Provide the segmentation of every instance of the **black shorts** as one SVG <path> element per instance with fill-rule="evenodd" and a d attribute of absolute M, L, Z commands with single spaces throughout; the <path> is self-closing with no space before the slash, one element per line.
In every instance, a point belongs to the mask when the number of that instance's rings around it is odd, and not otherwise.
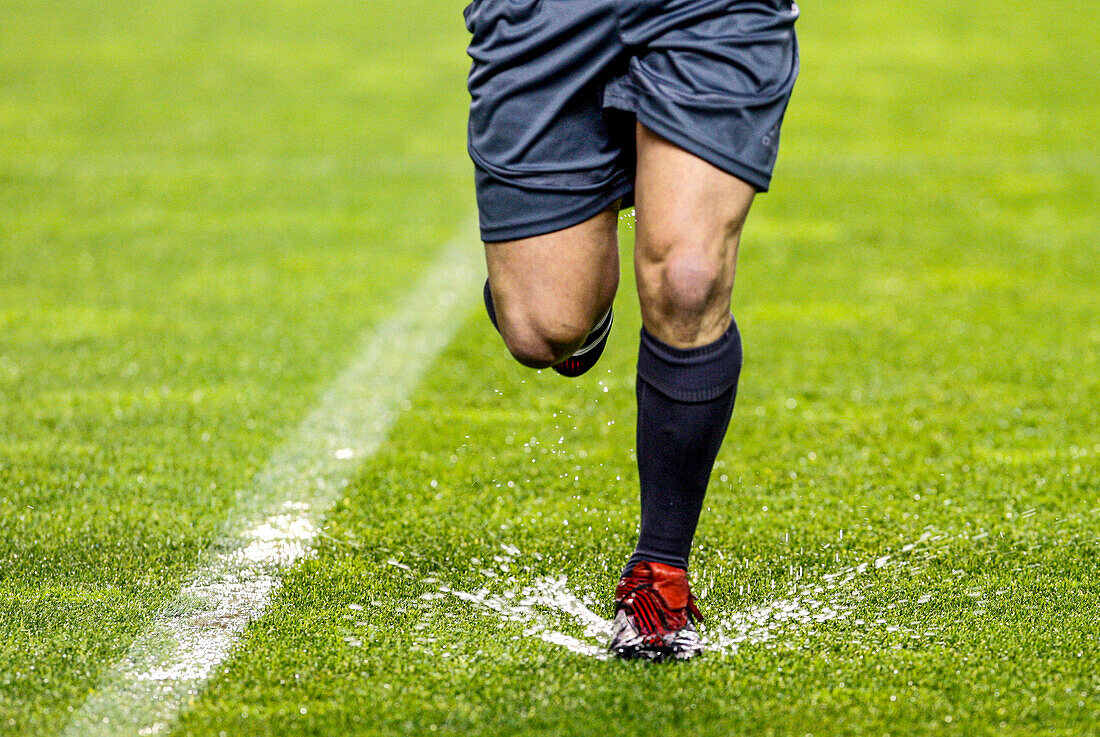
<path fill-rule="evenodd" d="M 618 200 L 632 201 L 634 173 L 634 121 L 762 191 L 767 190 L 776 158 L 781 124 L 798 70 L 798 49 L 793 25 L 800 12 L 793 0 L 475 0 L 463 11 L 471 39 L 469 152 L 474 162 L 482 238 L 487 241 L 513 240 L 554 231 L 585 221 Z"/>

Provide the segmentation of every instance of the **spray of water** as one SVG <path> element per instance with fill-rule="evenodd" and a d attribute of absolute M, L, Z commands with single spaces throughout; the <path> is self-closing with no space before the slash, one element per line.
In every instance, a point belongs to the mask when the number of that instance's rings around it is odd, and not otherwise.
<path fill-rule="evenodd" d="M 893 602 L 872 615 L 866 614 L 867 602 L 863 584 L 870 579 L 868 574 L 885 569 L 913 568 L 930 555 L 930 545 L 950 538 L 946 535 L 927 532 L 918 539 L 894 552 L 811 579 L 802 578 L 762 603 L 726 611 L 710 611 L 701 630 L 710 655 L 729 655 L 744 647 L 768 643 L 772 646 L 821 634 L 830 623 L 843 622 L 856 643 L 861 636 L 886 633 L 896 638 L 916 639 L 935 638 L 938 634 L 932 629 L 911 627 L 896 621 L 895 607 L 906 602 Z M 459 588 L 433 578 L 419 580 L 426 590 L 421 596 L 423 608 L 430 610 L 434 601 L 450 599 L 461 603 L 473 613 L 501 622 L 522 625 L 522 637 L 535 638 L 587 657 L 606 659 L 611 623 L 593 610 L 594 598 L 573 592 L 565 575 L 545 576 L 520 586 L 514 574 L 522 555 L 516 547 L 508 545 L 491 562 L 476 560 L 472 567 L 484 577 L 479 588 Z M 417 648 L 429 652 L 438 644 L 430 622 L 422 622 L 416 630 L 419 634 Z M 392 558 L 388 563 L 412 576 L 408 566 Z M 862 609 L 863 619 L 855 616 Z M 706 581 L 705 571 L 699 578 Z"/>

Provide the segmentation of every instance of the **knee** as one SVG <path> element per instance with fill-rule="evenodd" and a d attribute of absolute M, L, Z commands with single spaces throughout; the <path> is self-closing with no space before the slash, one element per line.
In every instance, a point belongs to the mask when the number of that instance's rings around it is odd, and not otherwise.
<path fill-rule="evenodd" d="M 668 250 L 665 257 L 643 265 L 643 296 L 656 313 L 681 320 L 690 320 L 700 318 L 716 309 L 726 309 L 732 287 L 732 277 L 731 270 L 720 257 L 709 253 L 704 249 L 681 248 Z"/>
<path fill-rule="evenodd" d="M 530 368 L 546 368 L 570 356 L 586 338 L 589 327 L 577 322 L 572 322 L 535 315 L 512 316 L 501 321 L 501 333 L 508 350 L 519 363 Z"/>

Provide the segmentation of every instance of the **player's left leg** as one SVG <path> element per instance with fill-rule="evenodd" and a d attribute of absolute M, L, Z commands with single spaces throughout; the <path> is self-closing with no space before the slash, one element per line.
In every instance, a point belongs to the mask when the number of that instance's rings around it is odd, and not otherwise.
<path fill-rule="evenodd" d="M 741 338 L 729 310 L 740 234 L 755 193 L 754 187 L 667 141 L 639 124 L 637 134 L 638 167 L 636 179 L 637 230 L 635 264 L 643 321 L 637 380 L 638 419 L 636 448 L 641 488 L 641 534 L 616 595 L 620 603 L 612 649 L 626 657 L 690 657 L 701 650 L 692 619 L 698 616 L 686 580 L 688 558 L 710 474 L 733 410 L 741 364 Z"/>
<path fill-rule="evenodd" d="M 689 551 L 715 456 L 725 434 L 736 393 L 741 364 L 740 338 L 730 307 L 740 234 L 755 193 L 755 188 L 638 125 L 637 226 L 635 265 L 644 326 L 639 357 L 638 395 L 639 410 L 637 448 L 642 497 L 641 537 L 631 563 L 648 560 L 686 569 Z"/>

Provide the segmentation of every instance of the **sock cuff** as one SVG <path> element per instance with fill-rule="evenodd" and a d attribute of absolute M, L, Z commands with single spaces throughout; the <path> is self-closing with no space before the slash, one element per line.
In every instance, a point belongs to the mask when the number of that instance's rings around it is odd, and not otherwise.
<path fill-rule="evenodd" d="M 499 328 L 489 280 L 485 280 L 483 291 L 483 299 L 487 314 L 492 324 L 499 332 Z"/>
<path fill-rule="evenodd" d="M 735 320 L 731 319 L 730 326 L 720 338 L 711 344 L 687 349 L 679 348 L 663 343 L 642 327 L 637 370 L 639 377 L 659 392 L 674 400 L 684 402 L 710 402 L 736 386 L 742 365 L 742 348 L 740 334 Z"/>

